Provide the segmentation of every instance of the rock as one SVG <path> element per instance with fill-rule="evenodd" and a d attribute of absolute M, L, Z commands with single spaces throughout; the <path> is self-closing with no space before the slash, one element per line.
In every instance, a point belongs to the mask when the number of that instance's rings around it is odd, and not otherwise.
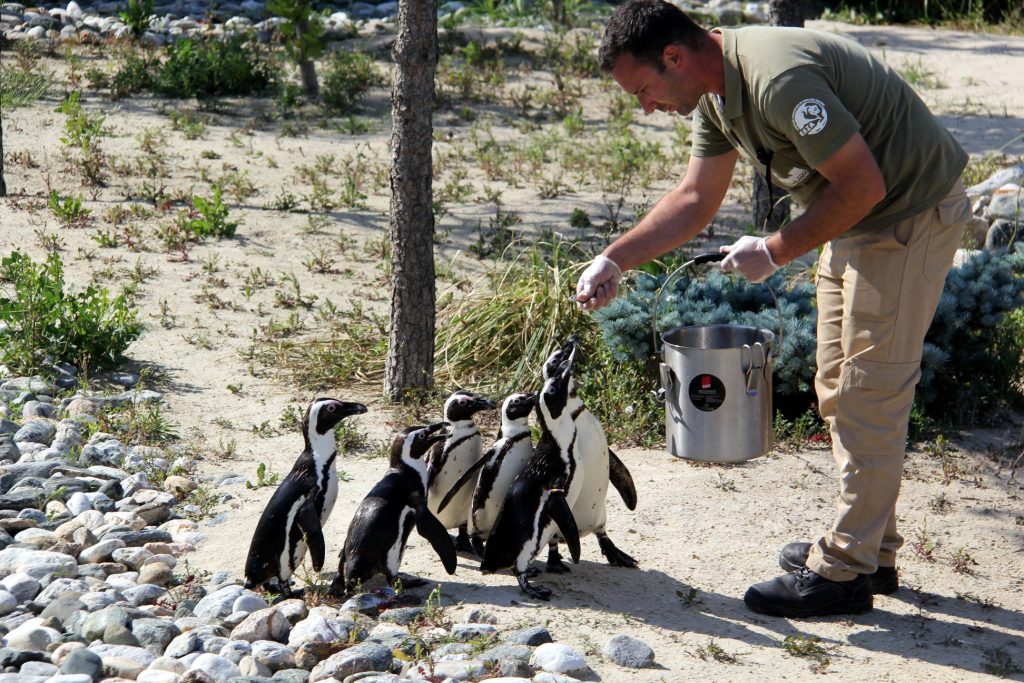
<path fill-rule="evenodd" d="M 25 442 L 49 445 L 53 438 L 56 432 L 56 426 L 50 422 L 38 419 L 33 419 L 25 422 L 19 430 L 14 434 L 14 442 Z"/>
<path fill-rule="evenodd" d="M 104 675 L 135 679 L 141 671 L 146 669 L 157 657 L 143 648 L 124 645 L 108 644 L 98 644 L 89 647 L 100 656 L 103 662 Z"/>
<path fill-rule="evenodd" d="M 131 631 L 141 645 L 158 656 L 162 655 L 169 644 L 176 638 L 181 635 L 180 629 L 171 621 L 153 618 L 142 618 L 131 621 Z"/>
<path fill-rule="evenodd" d="M 467 640 L 495 634 L 497 630 L 495 626 L 488 624 L 454 624 L 451 629 L 451 635 L 460 640 Z"/>
<path fill-rule="evenodd" d="M 280 602 L 275 605 L 278 610 L 287 618 L 290 623 L 294 625 L 304 619 L 309 615 L 309 610 L 303 600 L 299 599 L 288 599 Z M 239 604 L 237 600 L 234 606 L 235 611 L 239 610 Z"/>
<path fill-rule="evenodd" d="M 238 665 L 241 676 L 268 678 L 273 674 L 267 666 L 257 661 L 251 656 L 245 656 Z"/>
<path fill-rule="evenodd" d="M 5 669 L 9 668 L 20 669 L 25 663 L 33 661 L 43 661 L 46 657 L 45 653 L 38 651 L 31 651 L 19 650 L 5 647 L 0 649 L 0 669 Z"/>
<path fill-rule="evenodd" d="M 80 552 L 78 558 L 79 562 L 86 564 L 94 564 L 108 561 L 112 559 L 112 553 L 125 547 L 124 541 L 120 539 L 108 539 L 86 548 Z"/>
<path fill-rule="evenodd" d="M 295 663 L 296 667 L 310 671 L 320 663 L 345 648 L 341 641 L 335 642 L 323 642 L 315 641 L 304 643 L 297 648 L 295 652 Z"/>
<path fill-rule="evenodd" d="M 150 664 L 148 670 L 157 670 L 172 673 L 179 676 L 185 673 L 187 668 L 183 663 L 169 656 L 159 657 Z"/>
<path fill-rule="evenodd" d="M 136 647 L 142 646 L 138 640 L 126 626 L 119 624 L 109 624 L 104 631 L 102 639 L 104 643 L 115 645 L 120 645 Z"/>
<path fill-rule="evenodd" d="M 252 644 L 251 656 L 257 662 L 265 666 L 272 672 L 294 668 L 296 664 L 294 649 L 273 641 L 259 640 Z"/>
<path fill-rule="evenodd" d="M 49 677 L 58 673 L 58 667 L 44 661 L 36 661 L 32 662 L 28 662 L 21 667 L 19 674 L 23 676 L 40 676 Z"/>
<path fill-rule="evenodd" d="M 54 580 L 43 589 L 36 598 L 36 602 L 45 606 L 60 595 L 64 593 L 71 593 L 77 596 L 90 591 L 90 585 L 81 579 L 58 578 Z"/>
<path fill-rule="evenodd" d="M 310 673 L 309 682 L 314 683 L 328 679 L 343 680 L 353 674 L 376 670 L 370 658 L 364 654 L 351 652 L 347 650 L 333 655 L 315 666 Z"/>
<path fill-rule="evenodd" d="M 94 509 L 87 495 L 82 492 L 78 492 L 71 495 L 68 499 L 66 503 L 68 509 L 73 515 L 77 515 L 88 510 Z"/>
<path fill-rule="evenodd" d="M 41 618 L 46 619 L 52 617 L 58 620 L 66 630 L 72 622 L 72 617 L 76 617 L 80 618 L 82 612 L 86 611 L 87 607 L 75 593 L 65 593 L 50 602 L 40 614 Z"/>
<path fill-rule="evenodd" d="M 1019 164 L 999 171 L 984 181 L 970 187 L 966 188 L 966 193 L 969 197 L 974 198 L 986 194 L 990 194 L 1006 184 L 1018 184 L 1024 181 L 1024 164 Z"/>
<path fill-rule="evenodd" d="M 244 612 L 248 614 L 268 607 L 267 603 L 259 596 L 251 592 L 247 592 L 240 595 L 235 600 L 232 605 L 232 613 L 239 612 Z M 276 608 L 281 611 L 279 604 Z"/>
<path fill-rule="evenodd" d="M 14 611 L 18 607 L 19 601 L 15 596 L 6 590 L 0 590 L 0 616 L 6 615 Z"/>
<path fill-rule="evenodd" d="M 222 657 L 210 653 L 206 653 L 199 656 L 191 665 L 190 670 L 203 672 L 212 680 L 216 683 L 226 683 L 232 677 L 241 675 L 237 665 Z"/>
<path fill-rule="evenodd" d="M 90 614 L 82 621 L 79 632 L 86 641 L 101 639 L 107 627 L 112 624 L 127 626 L 131 619 L 129 614 L 123 606 L 113 605 Z"/>
<path fill-rule="evenodd" d="M 479 655 L 478 659 L 488 667 L 495 669 L 500 676 L 519 676 L 528 677 L 532 676 L 533 671 L 529 663 L 533 650 L 528 646 L 517 644 L 501 644 L 488 649 Z"/>
<path fill-rule="evenodd" d="M 4 577 L 0 582 L 0 586 L 15 597 L 18 603 L 21 604 L 31 601 L 38 595 L 42 588 L 38 580 L 29 575 L 22 572 L 17 572 Z"/>
<path fill-rule="evenodd" d="M 65 554 L 43 551 L 8 547 L 0 551 L 0 574 L 12 574 L 16 572 L 27 574 L 33 578 L 40 579 L 49 574 L 60 576 L 73 577 L 77 576 L 77 563 L 74 557 Z"/>
<path fill-rule="evenodd" d="M 17 650 L 46 651 L 51 642 L 55 642 L 59 636 L 59 632 L 54 629 L 42 626 L 44 620 L 39 618 L 32 618 L 13 629 L 4 637 L 6 647 Z"/>
<path fill-rule="evenodd" d="M 1017 184 L 1010 183 L 1002 186 L 994 192 L 984 214 L 985 218 L 990 220 L 999 219 L 1004 219 L 1020 223 L 1024 214 L 1024 188 Z M 15 441 L 24 440 L 15 435 Z"/>
<path fill-rule="evenodd" d="M 280 683 L 307 683 L 309 676 L 309 671 L 298 669 L 288 669 L 284 670 L 278 671 L 272 676 L 272 680 L 277 681 Z"/>
<path fill-rule="evenodd" d="M 290 622 L 275 608 L 267 608 L 253 613 L 244 619 L 232 632 L 231 637 L 236 640 L 245 640 L 251 642 L 257 640 L 266 640 L 283 641 L 287 640 L 291 629 Z"/>
<path fill-rule="evenodd" d="M 194 631 L 188 631 L 176 637 L 169 643 L 164 652 L 165 656 L 175 658 L 181 658 L 201 648 L 201 642 L 198 634 Z"/>
<path fill-rule="evenodd" d="M 620 666 L 635 669 L 646 668 L 652 665 L 654 661 L 654 652 L 652 648 L 641 640 L 622 634 L 612 637 L 602 650 L 602 655 L 608 660 Z"/>
<path fill-rule="evenodd" d="M 344 603 L 340 609 L 344 611 L 352 611 L 361 613 L 370 616 L 376 616 L 385 598 L 374 594 L 362 593 L 353 596 Z"/>
<path fill-rule="evenodd" d="M 319 614 L 310 614 L 307 618 L 297 623 L 290 632 L 287 643 L 291 647 L 296 648 L 305 643 L 318 642 L 327 643 L 347 640 L 349 636 L 349 631 L 352 626 L 351 622 L 328 619 Z"/>
<path fill-rule="evenodd" d="M 251 655 L 252 651 L 252 644 L 246 641 L 231 641 L 226 644 L 216 653 L 234 663 L 239 664 L 246 657 Z"/>
<path fill-rule="evenodd" d="M 257 597 L 255 593 L 237 585 L 231 585 L 220 589 L 206 596 L 199 601 L 193 611 L 197 617 L 212 617 L 223 618 L 232 613 L 232 608 L 235 601 L 240 595 L 247 592 Z"/>
<path fill-rule="evenodd" d="M 98 415 L 102 407 L 101 403 L 88 398 L 79 397 L 72 400 L 68 405 L 66 409 L 66 413 L 70 419 L 75 419 L 84 416 L 94 417 Z"/>
<path fill-rule="evenodd" d="M 139 683 L 177 683 L 179 676 L 169 671 L 156 670 L 152 669 L 147 669 L 139 674 L 136 680 Z"/>
<path fill-rule="evenodd" d="M 160 562 L 152 564 L 148 564 L 143 567 L 139 574 L 138 582 L 141 584 L 150 584 L 160 586 L 165 586 L 173 580 L 173 572 L 171 568 Z"/>
<path fill-rule="evenodd" d="M 1007 248 L 1020 231 L 1015 223 L 1011 221 L 1003 219 L 998 219 L 993 222 L 986 235 L 984 246 L 985 250 L 990 251 L 999 251 Z"/>
<path fill-rule="evenodd" d="M 198 488 L 198 484 L 189 478 L 177 475 L 171 475 L 164 480 L 163 487 L 164 491 L 172 494 L 179 498 L 184 498 L 191 492 Z"/>
<path fill-rule="evenodd" d="M 538 672 L 532 679 L 533 683 L 582 683 L 579 679 L 567 675 L 548 672 Z"/>
<path fill-rule="evenodd" d="M 423 607 L 403 607 L 386 610 L 380 613 L 378 617 L 381 622 L 388 622 L 403 625 L 408 625 L 414 622 L 423 612 Z"/>
<path fill-rule="evenodd" d="M 117 538 L 124 541 L 127 547 L 139 547 L 151 542 L 173 542 L 171 534 L 165 531 L 157 529 L 145 529 L 138 531 L 112 532 L 105 535 L 104 539 Z"/>
<path fill-rule="evenodd" d="M 541 626 L 534 626 L 507 632 L 503 636 L 504 642 L 533 646 L 537 646 L 554 642 L 548 630 Z"/>
<path fill-rule="evenodd" d="M 60 672 L 67 674 L 85 674 L 95 679 L 100 678 L 102 669 L 102 661 L 99 655 L 85 648 L 82 648 L 71 651 L 60 666 Z"/>
<path fill-rule="evenodd" d="M 530 665 L 548 672 L 570 674 L 586 670 L 588 666 L 584 657 L 566 645 L 558 643 L 546 643 L 537 647 L 530 659 Z"/>

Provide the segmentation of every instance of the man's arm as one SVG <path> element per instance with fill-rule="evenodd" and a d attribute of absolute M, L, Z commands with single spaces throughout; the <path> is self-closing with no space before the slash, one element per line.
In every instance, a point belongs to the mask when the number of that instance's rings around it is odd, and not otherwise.
<path fill-rule="evenodd" d="M 730 184 L 738 153 L 733 151 L 715 157 L 691 157 L 684 177 L 680 184 L 661 199 L 639 223 L 606 248 L 602 255 L 624 270 L 636 267 L 681 246 L 697 235 L 711 220 L 718 210 Z M 604 306 L 614 298 L 618 282 L 610 265 L 593 273 L 593 279 L 585 272 L 577 287 L 577 299 L 585 310 L 595 310 Z"/>
<path fill-rule="evenodd" d="M 801 217 L 765 239 L 772 260 L 777 266 L 782 266 L 850 229 L 866 216 L 876 204 L 886 196 L 886 187 L 882 173 L 872 153 L 861 135 L 857 133 L 834 154 L 815 169 L 830 182 Z"/>

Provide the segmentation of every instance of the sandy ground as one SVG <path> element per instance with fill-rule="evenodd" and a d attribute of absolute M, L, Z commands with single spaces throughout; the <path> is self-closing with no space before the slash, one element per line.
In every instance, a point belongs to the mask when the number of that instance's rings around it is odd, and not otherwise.
<path fill-rule="evenodd" d="M 861 617 L 792 621 L 752 615 L 741 603 L 747 585 L 777 575 L 776 553 L 788 541 L 815 538 L 832 520 L 835 486 L 831 454 L 822 448 L 780 452 L 737 466 L 702 466 L 671 457 L 659 449 L 618 449 L 638 485 L 639 507 L 630 513 L 613 491 L 609 496 L 609 533 L 618 545 L 639 560 L 639 571 L 606 566 L 592 537 L 584 540 L 582 561 L 569 575 L 540 577 L 558 596 L 548 604 L 528 603 L 509 576 L 483 576 L 464 558 L 454 576 L 446 576 L 425 541 L 413 535 L 403 569 L 441 583 L 455 618 L 480 605 L 497 615 L 501 626 L 546 624 L 556 638 L 585 652 L 593 666 L 590 681 L 806 680 L 819 675 L 850 681 L 978 681 L 995 671 L 1024 681 L 1024 512 L 1020 480 L 1009 465 L 1024 449 L 1021 422 L 1009 420 L 997 427 L 959 435 L 952 456 L 961 474 L 946 484 L 937 458 L 922 451 L 910 452 L 899 514 L 907 545 L 900 557 L 901 589 Z M 136 134 L 154 128 L 167 143 L 169 190 L 199 186 L 202 168 L 215 177 L 235 169 L 248 175 L 259 194 L 232 207 L 231 217 L 241 222 L 238 238 L 196 246 L 188 263 L 169 260 L 159 247 L 153 221 L 146 223 L 148 250 L 100 249 L 92 239 L 108 206 L 124 201 L 124 184 L 139 186 L 143 178 L 119 179 L 86 201 L 95 218 L 88 229 L 62 230 L 43 201 L 51 185 L 63 194 L 83 191 L 60 159 L 63 116 L 52 111 L 58 99 L 3 113 L 9 199 L 0 200 L 0 252 L 17 248 L 38 258 L 42 253 L 40 234 L 60 236 L 69 281 L 81 286 L 92 279 L 116 289 L 136 269 L 150 272 L 140 284 L 139 311 L 148 329 L 127 353 L 135 366 L 152 369 L 183 441 L 205 453 L 201 477 L 231 472 L 254 477 L 258 462 L 283 475 L 302 447 L 298 433 L 256 434 L 262 423 L 275 428 L 288 405 L 304 406 L 312 396 L 264 374 L 255 377 L 245 353 L 256 327 L 288 316 L 274 297 L 294 274 L 303 294 L 345 309 L 353 301 L 384 311 L 386 284 L 372 245 L 386 235 L 386 187 L 368 191 L 368 211 L 335 211 L 319 234 L 307 232 L 308 215 L 263 210 L 282 190 L 303 193 L 295 169 L 324 153 L 343 157 L 358 149 L 387 173 L 386 135 L 379 133 L 360 139 L 313 129 L 304 137 L 276 137 L 273 131 L 244 131 L 245 117 L 218 114 L 203 139 L 191 141 L 171 129 L 161 103 L 144 97 L 113 105 L 93 97 L 88 106 L 103 108 L 112 135 L 103 141 L 106 153 L 128 159 L 140 156 Z M 852 35 L 901 69 L 917 69 L 944 85 L 921 92 L 972 155 L 1024 151 L 1024 39 L 913 29 L 860 27 L 812 22 L 810 26 Z M 193 566 L 240 575 L 251 532 L 272 488 L 235 488 L 192 558 Z M 386 468 L 383 460 L 355 454 L 339 461 L 348 476 L 326 531 L 330 570 L 355 506 Z M 556 217 L 563 225 L 573 206 L 601 206 L 599 194 L 580 191 L 570 200 L 537 201 L 536 190 L 506 187 L 501 202 L 531 225 Z M 656 650 L 657 668 L 632 673 L 601 661 L 599 650 L 610 637 L 621 632 L 641 638 Z M 485 208 L 471 204 L 452 208 L 451 239 L 439 249 L 439 259 L 479 270 L 461 251 Z M 391 412 L 368 389 L 339 386 L 332 393 L 370 403 L 370 413 L 355 420 L 373 444 L 392 433 Z M 799 657 L 782 647 L 787 636 L 818 637 L 825 654 L 818 658 Z M 302 264 L 322 250 L 335 260 L 339 273 L 317 274 Z M 644 127 L 667 136 L 674 122 L 662 113 L 642 120 Z M 741 216 L 744 190 L 740 181 L 725 212 Z M 242 295 L 257 269 L 276 281 Z M 462 277 L 439 282 L 440 292 L 470 280 Z M 10 161 L 29 151 L 35 167 Z M 299 319 L 311 322 L 312 312 L 299 308 Z M 340 251 L 339 232 L 352 243 Z"/>

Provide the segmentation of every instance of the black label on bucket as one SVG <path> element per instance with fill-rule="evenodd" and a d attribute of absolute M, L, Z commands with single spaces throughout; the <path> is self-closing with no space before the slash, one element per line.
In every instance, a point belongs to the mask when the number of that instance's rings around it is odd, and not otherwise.
<path fill-rule="evenodd" d="M 689 397 L 694 406 L 703 412 L 710 412 L 719 408 L 725 400 L 725 387 L 721 380 L 711 374 L 699 374 L 689 384 Z"/>

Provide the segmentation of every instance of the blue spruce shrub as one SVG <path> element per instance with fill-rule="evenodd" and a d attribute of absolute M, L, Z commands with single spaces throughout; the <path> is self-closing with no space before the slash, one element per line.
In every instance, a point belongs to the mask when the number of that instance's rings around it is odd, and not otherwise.
<path fill-rule="evenodd" d="M 779 312 L 767 287 L 710 269 L 703 278 L 683 277 L 673 280 L 661 298 L 657 327 L 659 333 L 678 326 L 713 324 L 736 324 L 768 329 L 779 335 Z M 815 368 L 815 342 L 816 314 L 813 286 L 802 282 L 787 288 L 785 276 L 779 271 L 765 282 L 777 295 L 782 317 L 783 340 L 780 348 L 776 339 L 775 354 L 774 389 L 778 395 L 799 395 L 812 393 Z M 666 282 L 666 275 L 651 276 L 645 273 L 638 275 L 634 289 L 595 314 L 605 342 L 617 360 L 651 358 L 654 353 L 654 344 L 652 311 L 658 290 Z"/>
<path fill-rule="evenodd" d="M 1018 243 L 1014 249 L 1000 253 L 982 252 L 949 273 L 933 322 L 926 336 L 922 361 L 922 375 L 917 395 L 927 414 L 974 421 L 980 414 L 1020 396 L 1024 340 L 1006 314 L 1024 306 L 1024 244 Z"/>

